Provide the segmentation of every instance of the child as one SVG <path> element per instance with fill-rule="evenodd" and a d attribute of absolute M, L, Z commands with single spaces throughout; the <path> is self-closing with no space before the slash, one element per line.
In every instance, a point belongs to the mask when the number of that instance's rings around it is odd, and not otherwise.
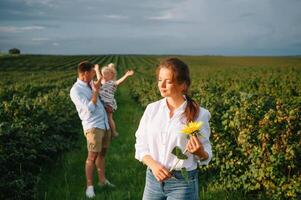
<path fill-rule="evenodd" d="M 130 70 L 125 73 L 123 77 L 122 77 L 116 81 L 116 76 L 117 74 L 114 63 L 110 63 L 108 66 L 104 66 L 101 70 L 101 73 L 98 65 L 95 65 L 95 69 L 98 81 L 100 78 L 101 80 L 102 85 L 100 91 L 100 95 L 101 99 L 104 103 L 105 108 L 108 116 L 108 120 L 111 130 L 112 134 L 112 138 L 117 137 L 118 133 L 116 132 L 116 128 L 115 123 L 113 119 L 113 112 L 117 109 L 117 105 L 116 101 L 114 97 L 114 94 L 117 88 L 117 86 L 127 79 L 128 77 L 133 75 L 135 71 L 131 70 Z"/>

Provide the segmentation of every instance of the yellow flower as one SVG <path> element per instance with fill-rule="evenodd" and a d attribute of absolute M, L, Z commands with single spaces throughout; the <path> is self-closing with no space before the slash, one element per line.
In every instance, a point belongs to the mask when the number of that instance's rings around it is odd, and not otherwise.
<path fill-rule="evenodd" d="M 198 133 L 203 124 L 203 122 L 201 121 L 199 122 L 191 122 L 187 124 L 189 125 L 185 125 L 183 129 L 182 128 L 181 132 L 186 134 L 189 135 L 193 135 Z"/>

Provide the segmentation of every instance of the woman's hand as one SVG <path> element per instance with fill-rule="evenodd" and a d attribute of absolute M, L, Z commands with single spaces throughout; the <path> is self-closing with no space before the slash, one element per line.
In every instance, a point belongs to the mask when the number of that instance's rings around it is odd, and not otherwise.
<path fill-rule="evenodd" d="M 208 157 L 208 153 L 205 151 L 204 150 L 203 144 L 201 143 L 197 137 L 198 136 L 191 136 L 188 142 L 186 147 L 188 151 L 189 152 L 193 154 L 198 156 L 201 160 L 206 160 Z"/>
<path fill-rule="evenodd" d="M 168 169 L 167 169 L 162 165 L 158 163 L 154 163 L 151 167 L 151 169 L 156 179 L 160 182 L 161 182 L 171 177 L 171 175 Z"/>
<path fill-rule="evenodd" d="M 167 169 L 162 165 L 160 164 L 156 161 L 149 155 L 147 155 L 143 157 L 143 162 L 151 169 L 153 174 L 158 181 L 161 182 L 171 177 L 171 175 L 168 169 Z"/>

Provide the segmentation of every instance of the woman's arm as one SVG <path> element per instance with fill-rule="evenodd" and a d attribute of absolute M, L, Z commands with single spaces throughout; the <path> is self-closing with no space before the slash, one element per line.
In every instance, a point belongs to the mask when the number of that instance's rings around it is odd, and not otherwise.
<path fill-rule="evenodd" d="M 148 105 L 141 119 L 137 130 L 135 134 L 136 138 L 135 149 L 135 158 L 149 167 L 158 181 L 162 181 L 170 177 L 170 175 L 169 170 L 168 170 L 163 166 L 156 161 L 151 157 L 150 152 L 148 145 L 147 128 L 148 130 L 147 123 L 149 119 L 148 115 L 152 112 L 152 110 Z"/>
<path fill-rule="evenodd" d="M 145 155 L 142 160 L 144 164 L 146 164 L 152 171 L 156 179 L 161 182 L 171 177 L 171 175 L 168 169 L 167 169 L 162 165 L 160 164 L 156 161 L 149 155 Z"/>
<path fill-rule="evenodd" d="M 209 139 L 211 133 L 210 129 L 209 122 L 211 116 L 209 111 L 203 108 L 201 108 L 200 115 L 197 120 L 198 121 L 203 121 L 203 125 L 201 130 L 202 136 L 195 137 L 191 137 L 186 146 L 189 152 L 197 156 L 198 161 L 200 165 L 208 165 L 212 157 L 212 149 L 211 144 Z"/>
<path fill-rule="evenodd" d="M 187 144 L 187 148 L 189 152 L 199 157 L 200 160 L 207 160 L 209 157 L 208 153 L 205 150 L 203 145 L 196 136 L 191 136 Z"/>

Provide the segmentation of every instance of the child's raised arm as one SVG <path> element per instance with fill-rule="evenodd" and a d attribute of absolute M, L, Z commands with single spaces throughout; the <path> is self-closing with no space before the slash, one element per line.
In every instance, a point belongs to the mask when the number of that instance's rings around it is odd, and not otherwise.
<path fill-rule="evenodd" d="M 126 72 L 125 75 L 116 81 L 116 85 L 118 85 L 122 83 L 124 81 L 130 76 L 134 75 L 134 71 L 132 70 L 130 70 Z"/>
<path fill-rule="evenodd" d="M 100 80 L 102 77 L 99 67 L 98 63 L 97 65 L 96 63 L 94 67 L 96 73 L 97 79 L 98 80 Z"/>

